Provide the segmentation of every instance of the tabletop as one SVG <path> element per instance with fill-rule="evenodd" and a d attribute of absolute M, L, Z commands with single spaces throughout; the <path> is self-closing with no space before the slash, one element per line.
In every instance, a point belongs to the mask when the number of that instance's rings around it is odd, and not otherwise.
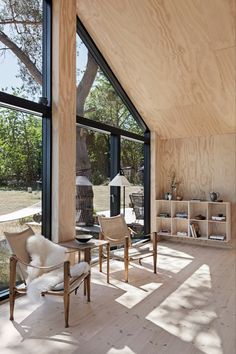
<path fill-rule="evenodd" d="M 72 239 L 72 240 L 61 242 L 58 244 L 60 245 L 68 248 L 79 249 L 77 250 L 92 249 L 100 246 L 104 246 L 108 244 L 110 242 L 105 240 L 92 239 L 89 241 L 85 243 L 78 242 L 76 239 Z"/>

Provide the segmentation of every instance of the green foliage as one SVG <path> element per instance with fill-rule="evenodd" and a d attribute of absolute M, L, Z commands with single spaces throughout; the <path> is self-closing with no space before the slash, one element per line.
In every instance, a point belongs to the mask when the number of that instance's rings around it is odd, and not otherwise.
<path fill-rule="evenodd" d="M 9 264 L 8 266 L 9 260 L 9 253 L 5 248 L 1 247 L 0 248 L 0 291 L 3 290 L 8 287 L 9 277 Z"/>
<path fill-rule="evenodd" d="M 85 106 L 85 116 L 93 120 L 100 121 L 109 125 L 113 126 L 139 134 L 143 134 L 141 129 L 120 98 L 115 91 L 112 85 L 100 70 L 99 70 L 98 74 L 89 95 L 88 95 Z M 107 183 L 106 182 L 109 176 L 109 148 L 109 136 L 105 134 L 89 131 L 86 141 L 92 170 L 91 182 L 95 185 Z M 143 157 L 143 144 L 134 142 L 126 139 L 122 139 L 121 154 L 122 167 L 131 167 L 131 174 L 129 178 L 130 182 L 136 184 L 141 184 L 142 180 L 142 176 L 139 170 L 142 165 Z"/>
<path fill-rule="evenodd" d="M 37 180 L 41 178 L 42 146 L 42 126 L 41 119 L 38 119 L 31 115 L 20 112 L 4 109 L 0 109 L 0 185 L 11 185 L 19 187 L 20 186 L 35 186 Z"/>
<path fill-rule="evenodd" d="M 112 126 L 116 127 L 142 135 L 143 134 L 142 130 L 136 121 L 130 113 L 126 106 L 122 101 L 109 81 L 103 73 L 99 70 L 94 83 L 85 103 L 85 116 L 93 120 L 102 122 Z"/>
<path fill-rule="evenodd" d="M 29 57 L 33 65 L 38 69 L 41 74 L 42 71 L 42 18 L 43 14 L 42 7 L 42 0 L 35 0 L 31 1 L 25 0 L 14 1 L 8 0 L 0 0 L 0 30 L 4 32 L 10 39 L 14 43 Z M 18 59 L 19 72 L 18 76 L 22 78 L 23 83 L 21 90 L 28 96 L 32 97 L 40 95 L 41 91 L 41 85 L 37 83 L 35 79 L 30 74 L 27 67 Z M 0 56 L 5 56 L 5 45 L 0 46 Z"/>

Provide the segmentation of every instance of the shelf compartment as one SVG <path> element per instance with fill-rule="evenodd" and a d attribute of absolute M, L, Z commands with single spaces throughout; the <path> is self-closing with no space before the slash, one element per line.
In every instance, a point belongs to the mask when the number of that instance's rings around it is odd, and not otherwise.
<path fill-rule="evenodd" d="M 178 218 L 177 216 L 178 219 L 182 219 L 187 220 L 189 216 L 189 205 L 188 201 L 172 201 L 171 207 L 172 206 L 171 214 L 172 218 L 176 218 L 176 216 L 177 213 L 186 213 L 187 218 Z"/>
<path fill-rule="evenodd" d="M 223 241 L 227 241 L 226 223 L 220 222 L 213 222 L 209 221 L 208 224 L 208 238 L 211 235 L 221 235 L 225 236 L 225 240 Z"/>
<path fill-rule="evenodd" d="M 178 232 L 182 232 L 186 233 L 186 236 L 187 238 L 189 235 L 189 229 L 188 224 L 189 226 L 188 219 L 180 218 L 173 218 L 172 221 L 172 234 L 176 236 Z M 177 235 L 179 236 L 185 236 L 185 235 Z"/>
<path fill-rule="evenodd" d="M 171 202 L 166 200 L 160 200 L 157 202 L 156 215 L 158 218 L 160 214 L 161 213 L 165 213 L 169 214 L 169 219 L 171 216 Z"/>
<path fill-rule="evenodd" d="M 208 224 L 207 220 L 192 220 L 191 218 L 190 223 L 190 224 L 197 225 L 198 228 L 201 236 L 196 238 L 193 239 L 195 239 L 202 238 L 200 239 L 206 238 L 207 240 L 208 230 Z M 191 233 L 189 229 L 189 233 L 191 236 Z"/>
<path fill-rule="evenodd" d="M 157 217 L 156 220 L 157 230 L 157 234 L 160 235 L 171 235 L 172 225 L 172 223 L 171 218 L 163 218 Z M 163 232 L 163 230 L 166 230 L 166 232 Z"/>
<path fill-rule="evenodd" d="M 223 203 L 225 202 L 220 203 L 214 202 L 210 202 L 208 206 L 208 217 L 209 221 L 215 221 L 213 220 L 212 220 L 212 216 L 216 216 L 220 214 L 221 215 L 226 216 L 228 214 L 229 216 L 228 210 L 229 206 L 228 204 L 230 203 Z M 226 220 L 227 222 L 227 219 Z"/>
<path fill-rule="evenodd" d="M 199 220 L 195 218 L 197 217 L 195 216 L 201 215 L 205 217 L 204 221 L 205 220 L 208 218 L 208 203 L 199 201 L 189 202 L 189 213 L 190 219 L 192 219 Z"/>

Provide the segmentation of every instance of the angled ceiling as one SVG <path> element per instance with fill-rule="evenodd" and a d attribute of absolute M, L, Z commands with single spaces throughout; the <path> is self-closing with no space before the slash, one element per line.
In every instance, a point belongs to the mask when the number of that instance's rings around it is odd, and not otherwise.
<path fill-rule="evenodd" d="M 222 134 L 236 132 L 235 99 L 235 66 L 236 61 L 235 34 L 236 21 L 235 16 L 235 0 L 109 0 L 77 0 L 77 11 L 78 15 L 130 98 L 151 130 L 155 130 L 160 137 L 168 138 Z"/>

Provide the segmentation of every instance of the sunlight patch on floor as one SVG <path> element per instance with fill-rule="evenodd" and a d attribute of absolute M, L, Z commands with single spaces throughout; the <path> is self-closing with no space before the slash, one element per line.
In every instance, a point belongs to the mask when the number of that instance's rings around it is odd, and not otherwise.
<path fill-rule="evenodd" d="M 179 273 L 182 270 L 189 265 L 192 261 L 192 259 L 180 258 L 173 255 L 172 256 L 166 255 L 158 254 L 158 265 L 157 269 L 165 269 L 165 271 L 168 271 L 175 274 Z"/>
<path fill-rule="evenodd" d="M 139 303 L 149 296 L 152 292 L 159 288 L 162 284 L 163 283 L 149 283 L 139 287 L 133 286 L 127 283 L 121 282 L 116 280 L 112 282 L 115 285 L 120 289 L 124 290 L 126 292 L 115 300 L 115 301 L 119 303 L 127 308 L 131 309 L 132 308 Z"/>
<path fill-rule="evenodd" d="M 213 321 L 218 317 L 211 303 L 212 296 L 211 289 L 211 278 L 209 268 L 207 265 L 202 265 L 197 271 L 180 286 L 166 299 L 158 307 L 148 314 L 146 318 L 148 320 L 184 341 L 191 342 L 204 353 L 219 354 L 223 354 L 220 337 L 211 325 Z"/>
<path fill-rule="evenodd" d="M 120 349 L 112 348 L 106 353 L 108 354 L 136 354 L 135 352 L 131 350 L 128 346 L 124 346 L 124 347 Z"/>
<path fill-rule="evenodd" d="M 190 255 L 189 254 L 182 251 L 180 251 L 170 247 L 161 245 L 159 243 L 158 248 L 158 254 L 166 255 L 171 256 L 184 258 L 189 259 L 194 259 L 194 257 Z"/>

